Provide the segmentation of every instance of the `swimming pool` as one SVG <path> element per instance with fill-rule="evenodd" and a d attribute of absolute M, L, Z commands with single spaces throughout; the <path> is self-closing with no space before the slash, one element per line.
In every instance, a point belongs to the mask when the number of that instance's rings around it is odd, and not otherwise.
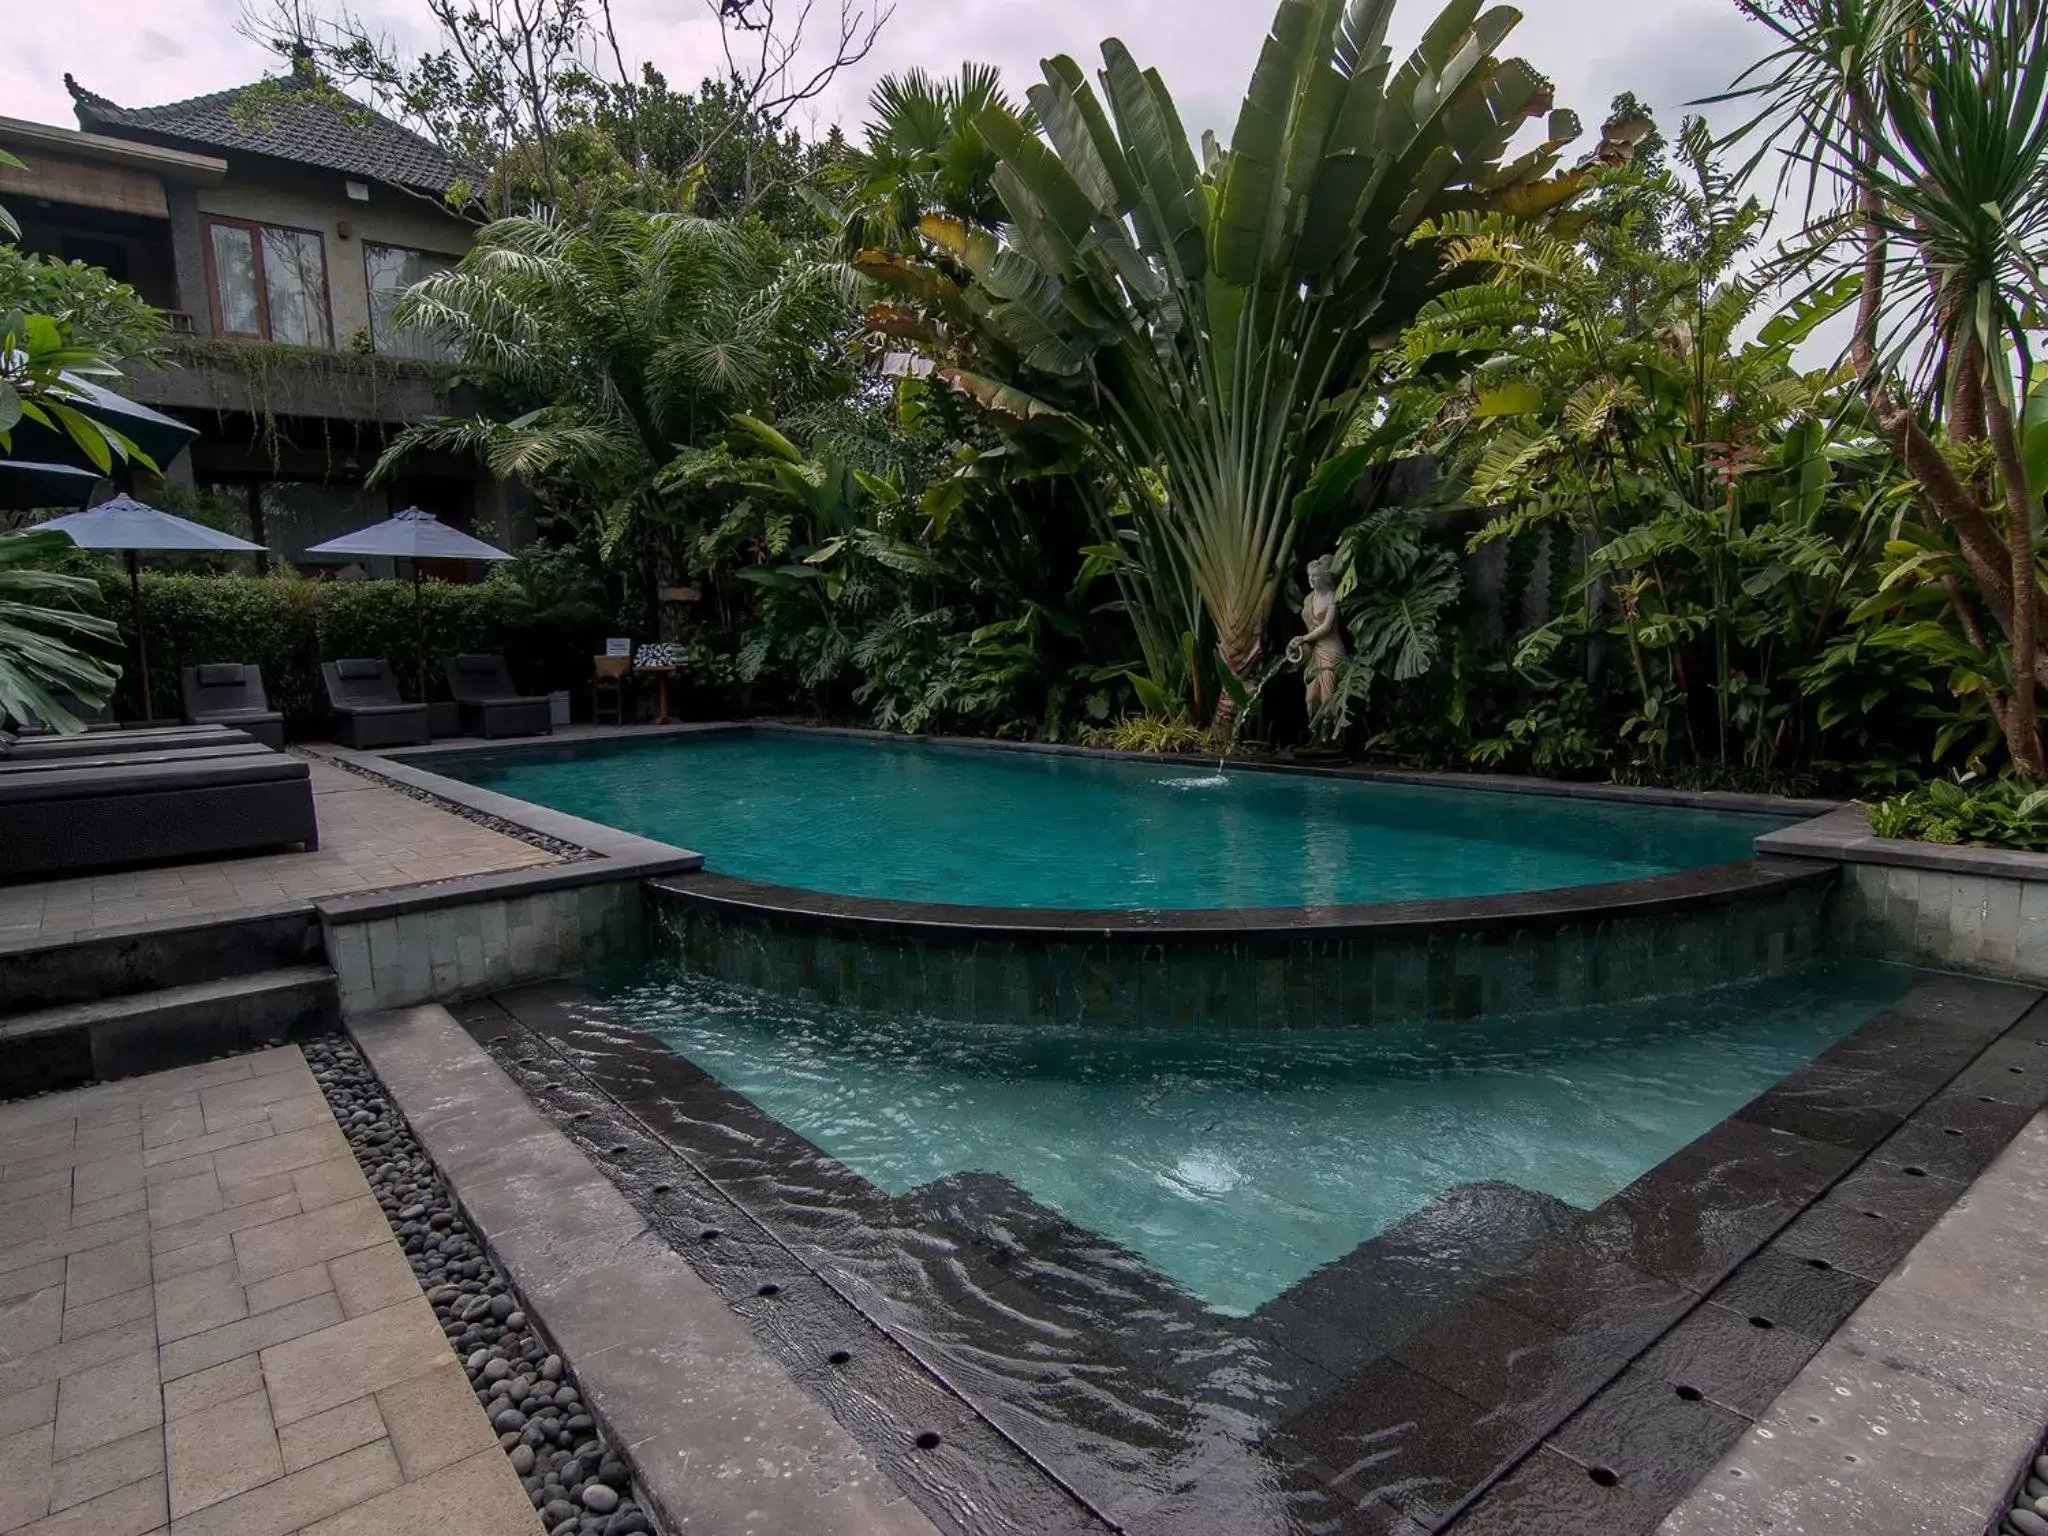
<path fill-rule="evenodd" d="M 605 987 L 607 1005 L 892 1196 L 969 1170 L 1002 1174 L 1056 1213 L 1125 1247 L 1218 1312 L 1244 1315 L 1448 1192 L 1491 1180 L 1591 1210 L 1906 993 L 1917 973 L 1858 961 L 1813 963 L 1789 976 L 1674 1001 L 1528 1013 L 1467 1025 L 1436 1023 L 1270 1036 L 1172 1028 L 1101 1030 L 967 1024 L 798 1003 L 705 980 L 663 963 Z"/>
<path fill-rule="evenodd" d="M 1559 889 L 1662 875 L 1750 858 L 1754 837 L 1784 824 L 1784 818 L 1529 794 L 926 744 L 790 731 L 753 731 L 736 734 L 653 738 L 595 749 L 453 754 L 430 760 L 436 771 L 543 806 L 700 852 L 714 873 L 823 892 L 915 902 L 1053 910 L 1175 910 L 1336 906 Z"/>

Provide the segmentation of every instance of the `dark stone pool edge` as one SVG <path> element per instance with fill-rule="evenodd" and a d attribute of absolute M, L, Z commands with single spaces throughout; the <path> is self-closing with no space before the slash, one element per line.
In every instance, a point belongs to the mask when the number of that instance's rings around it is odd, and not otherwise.
<path fill-rule="evenodd" d="M 1783 973 L 1818 951 L 1838 866 L 1811 860 L 1757 859 L 1632 881 L 1484 897 L 1316 908 L 1153 912 L 1071 912 L 908 903 L 780 887 L 699 871 L 649 880 L 649 915 L 696 972 L 817 1003 L 914 1012 L 964 1022 L 1104 1024 L 1142 1019 L 1205 1027 L 1291 1028 L 1401 1018 L 1471 1018 L 1512 1010 L 1635 1001 Z"/>
<path fill-rule="evenodd" d="M 1280 1485 L 1281 1502 L 1307 1518 L 1312 1504 L 1346 1531 L 1539 1530 L 1560 1509 L 1584 1532 L 1647 1530 L 1716 1459 L 2048 1095 L 2048 1054 L 2034 1038 L 2043 1020 L 2014 1024 L 2038 993 L 1957 978 L 1937 978 L 1593 1213 L 1584 1226 L 1290 1423 L 1268 1442 L 1289 1463 L 1324 1475 L 1323 1488 Z M 540 989 L 501 1000 L 516 1007 L 471 1029 L 517 1024 L 522 1038 L 549 1046 L 549 1072 L 589 1065 L 606 1080 L 578 1082 L 573 1098 L 629 1121 L 682 1086 L 673 1076 L 657 1089 L 644 1068 L 668 1053 L 636 1053 L 632 1065 L 593 1059 L 593 1037 L 561 1009 L 566 989 Z M 1218 1515 L 1197 1478 L 1181 1499 L 1112 1515 L 1128 1531 L 1252 1530 L 1233 1512 Z M 1345 1439 L 1373 1444 L 1373 1467 L 1331 1466 Z M 695 1114 L 737 1110 L 699 1082 L 685 1088 Z M 817 1182 L 816 1149 L 784 1182 Z M 544 1101 L 554 1114 L 563 1084 L 551 1077 Z M 706 1256 L 682 1241 L 678 1248 L 700 1269 Z"/>

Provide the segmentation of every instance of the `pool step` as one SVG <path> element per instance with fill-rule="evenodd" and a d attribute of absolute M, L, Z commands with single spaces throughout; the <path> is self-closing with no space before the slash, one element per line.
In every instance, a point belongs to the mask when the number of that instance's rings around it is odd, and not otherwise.
<path fill-rule="evenodd" d="M 0 1017 L 0 1098 L 13 1098 L 184 1065 L 235 1052 L 331 1032 L 339 1027 L 339 1000 L 334 971 L 325 964 L 304 964 L 13 1012 Z"/>
<path fill-rule="evenodd" d="M 1398 1346 L 1431 1319 L 1465 1301 L 1576 1224 L 1582 1214 L 1562 1200 L 1503 1181 L 1488 1180 L 1455 1187 L 1262 1305 L 1246 1323 L 1247 1331 L 1339 1380 Z"/>

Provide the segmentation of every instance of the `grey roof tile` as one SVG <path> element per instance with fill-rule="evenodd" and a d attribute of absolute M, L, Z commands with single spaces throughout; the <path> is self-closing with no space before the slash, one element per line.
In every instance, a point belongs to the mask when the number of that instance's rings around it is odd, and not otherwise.
<path fill-rule="evenodd" d="M 342 107 L 285 79 L 281 92 L 270 84 L 242 86 L 163 105 L 125 108 L 80 86 L 68 73 L 65 78 L 83 128 L 170 143 L 174 147 L 200 146 L 263 155 L 439 195 L 461 180 L 481 186 L 482 173 L 423 137 L 364 107 Z"/>

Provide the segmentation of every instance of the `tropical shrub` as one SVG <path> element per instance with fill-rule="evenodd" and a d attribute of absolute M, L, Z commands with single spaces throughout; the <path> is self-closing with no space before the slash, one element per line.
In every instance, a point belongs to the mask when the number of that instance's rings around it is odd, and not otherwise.
<path fill-rule="evenodd" d="M 74 550 L 71 541 L 60 533 L 21 530 L 0 532 L 0 725 L 39 722 L 60 730 L 77 730 L 82 723 L 52 695 L 57 689 L 68 692 L 90 707 L 104 703 L 113 689 L 120 670 L 102 658 L 117 640 L 114 625 L 84 609 L 94 590 L 90 579 L 46 568 Z"/>
<path fill-rule="evenodd" d="M 328 716 L 319 662 L 340 657 L 378 657 L 390 663 L 404 693 L 413 694 L 420 658 L 416 642 L 413 585 L 398 581 L 330 582 L 282 576 L 147 574 L 142 583 L 144 617 L 159 708 L 176 695 L 171 680 L 184 665 L 234 660 L 260 665 L 272 706 L 285 714 L 288 731 L 303 737 L 324 734 Z M 464 652 L 503 654 L 523 687 L 539 691 L 583 687 L 608 627 L 602 611 L 537 609 L 519 578 L 510 574 L 471 586 L 429 581 L 421 585 L 430 693 L 439 697 L 442 663 Z M 127 577 L 108 568 L 100 580 L 97 606 L 116 622 L 104 626 L 125 654 L 133 654 L 132 618 Z M 122 678 L 116 710 L 131 717 L 140 711 L 139 689 L 131 676 Z"/>
<path fill-rule="evenodd" d="M 1972 845 L 2048 853 L 2048 790 L 2023 780 L 2005 777 L 1966 783 L 1937 779 L 1898 795 L 1865 806 L 1874 832 L 1881 837 L 1954 845 Z"/>

